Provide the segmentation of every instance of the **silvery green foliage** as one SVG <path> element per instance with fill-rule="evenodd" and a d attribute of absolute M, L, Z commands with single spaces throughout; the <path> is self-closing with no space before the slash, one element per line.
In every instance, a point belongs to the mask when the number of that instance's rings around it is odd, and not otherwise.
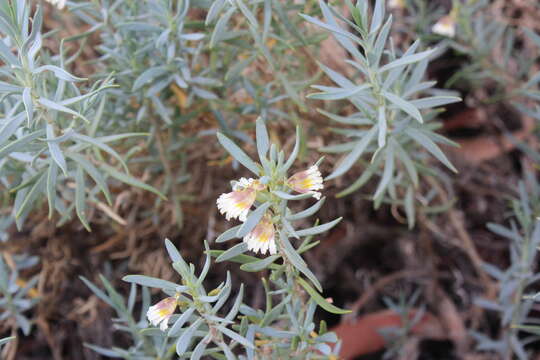
<path fill-rule="evenodd" d="M 466 55 L 469 61 L 465 61 L 464 65 L 450 77 L 445 86 L 451 86 L 461 80 L 465 80 L 479 87 L 484 86 L 487 80 L 493 82 L 496 88 L 488 96 L 499 101 L 517 96 L 524 96 L 536 100 L 540 99 L 540 94 L 536 86 L 540 80 L 540 73 L 531 73 L 539 54 L 526 54 L 525 50 L 517 44 L 520 40 L 522 32 L 525 36 L 525 41 L 530 41 L 540 47 L 540 36 L 530 29 L 524 27 L 520 29 L 509 25 L 489 14 L 491 2 L 484 0 L 477 1 L 470 1 L 457 5 L 457 29 L 455 38 L 442 41 L 440 46 L 452 48 L 457 54 Z"/>
<path fill-rule="evenodd" d="M 277 253 L 262 259 L 245 254 L 248 245 L 242 242 L 225 251 L 209 249 L 206 243 L 206 262 L 198 276 L 194 264 L 188 264 L 169 240 L 165 243 L 173 267 L 182 279 L 180 284 L 140 275 L 128 275 L 123 280 L 136 284 L 161 289 L 167 296 L 176 298 L 181 314 L 171 317 L 171 327 L 165 334 L 156 329 L 148 330 L 148 334 L 158 339 L 170 339 L 176 344 L 168 349 L 176 349 L 176 354 L 182 358 L 198 359 L 205 355 L 229 359 L 268 359 L 275 358 L 298 359 L 328 359 L 339 346 L 333 350 L 328 344 L 338 342 L 335 334 L 328 332 L 323 321 L 317 330 L 313 318 L 317 305 L 328 311 L 338 314 L 343 314 L 348 312 L 330 304 L 320 293 L 322 286 L 300 255 L 318 244 L 312 237 L 333 227 L 339 220 L 305 229 L 295 229 L 294 222 L 312 215 L 324 204 L 324 198 L 305 210 L 293 214 L 287 206 L 287 202 L 308 198 L 313 194 L 294 195 L 282 184 L 299 151 L 299 138 L 291 155 L 286 159 L 283 151 L 279 151 L 275 145 L 270 143 L 264 123 L 260 118 L 257 122 L 257 147 L 260 163 L 254 161 L 227 137 L 219 133 L 219 140 L 225 148 L 237 161 L 256 174 L 268 188 L 268 194 L 260 194 L 255 205 L 256 209 L 250 212 L 243 224 L 229 229 L 217 238 L 216 242 L 220 243 L 243 237 L 253 229 L 267 210 L 273 214 L 272 222 L 276 229 Z M 231 297 L 233 290 L 230 274 L 215 290 L 207 291 L 203 283 L 211 265 L 211 257 L 217 257 L 217 262 L 228 261 L 241 264 L 240 269 L 249 272 L 270 271 L 269 280 L 263 279 L 263 285 L 266 292 L 266 309 L 256 309 L 243 302 L 243 285 L 235 292 L 237 296 Z M 229 302 L 228 312 L 221 310 Z"/>
<path fill-rule="evenodd" d="M 102 290 L 85 278 L 81 277 L 82 281 L 92 290 L 97 297 L 106 303 L 116 311 L 116 318 L 113 319 L 115 330 L 126 335 L 130 338 L 132 345 L 126 349 L 115 347 L 109 349 L 92 344 L 86 344 L 84 345 L 102 355 L 114 358 L 133 359 L 146 359 L 151 358 L 170 359 L 174 359 L 174 351 L 169 351 L 173 343 L 163 334 L 150 330 L 146 330 L 148 323 L 145 316 L 151 301 L 150 293 L 146 287 L 138 288 L 136 284 L 132 284 L 127 300 L 118 292 L 114 288 L 110 282 L 104 277 L 100 275 L 100 279 L 106 291 Z M 136 305 L 138 301 L 142 302 L 139 310 Z M 133 315 L 140 311 L 140 316 Z"/>
<path fill-rule="evenodd" d="M 400 293 L 397 301 L 388 297 L 383 297 L 383 301 L 388 309 L 399 315 L 401 326 L 397 327 L 382 328 L 380 332 L 385 339 L 386 344 L 386 350 L 383 356 L 383 359 L 393 359 L 398 358 L 400 353 L 402 353 L 406 344 L 410 339 L 413 327 L 419 324 L 426 313 L 425 306 L 416 306 L 421 293 L 418 289 L 408 297 L 404 293 Z"/>
<path fill-rule="evenodd" d="M 0 322 L 4 322 L 13 321 L 22 331 L 26 335 L 30 334 L 32 323 L 24 314 L 35 305 L 40 300 L 35 296 L 31 296 L 29 293 L 36 285 L 38 281 L 38 275 L 25 282 L 20 278 L 20 271 L 36 265 L 39 261 L 37 257 L 31 257 L 24 255 L 18 255 L 13 257 L 13 261 L 15 268 L 8 267 L 0 255 Z"/>
<path fill-rule="evenodd" d="M 301 108 L 305 109 L 304 101 L 299 95 L 302 89 L 309 83 L 301 63 L 296 63 L 295 58 L 304 56 L 299 53 L 292 56 L 292 50 L 316 44 L 321 40 L 321 36 L 308 34 L 301 25 L 302 20 L 297 15 L 310 1 L 250 0 L 217 0 L 212 2 L 205 20 L 206 25 L 214 25 L 210 38 L 209 47 L 216 52 L 235 56 L 242 55 L 243 59 L 226 66 L 226 87 L 243 88 L 255 102 L 242 106 L 241 113 L 259 114 L 265 118 L 269 116 L 287 118 L 292 117 L 273 105 L 284 99 L 290 99 Z M 275 78 L 269 82 L 259 78 L 241 78 L 241 71 L 252 65 L 259 59 L 263 59 L 265 65 Z"/>
<path fill-rule="evenodd" d="M 416 40 L 403 54 L 398 54 L 388 39 L 392 23 L 392 17 L 385 18 L 385 1 L 378 0 L 373 10 L 368 9 L 368 1 L 358 1 L 355 5 L 347 1 L 353 20 L 348 19 L 322 1 L 320 3 L 324 21 L 305 15 L 306 20 L 330 32 L 353 58 L 345 61 L 357 71 L 356 76 L 351 79 L 321 64 L 322 69 L 337 86 L 333 87 L 318 85 L 313 87 L 321 91 L 310 95 L 312 99 L 329 100 L 347 99 L 359 111 L 347 117 L 320 111 L 337 124 L 349 126 L 335 130 L 347 138 L 347 142 L 322 148 L 323 152 L 346 153 L 327 180 L 336 178 L 345 174 L 358 162 L 365 164 L 365 170 L 357 180 L 342 192 L 341 196 L 353 193 L 374 176 L 381 177 L 373 196 L 374 206 L 378 207 L 385 201 L 404 207 L 410 227 L 414 224 L 416 204 L 419 200 L 419 189 L 423 175 L 433 176 L 434 172 L 428 168 L 425 150 L 451 170 L 457 171 L 437 144 L 456 145 L 434 131 L 439 127 L 433 120 L 438 113 L 433 108 L 461 100 L 440 90 L 433 89 L 434 83 L 423 79 L 430 57 L 435 50 L 419 51 L 420 42 Z M 346 23 L 354 32 L 338 24 L 338 20 Z M 430 96 L 418 98 L 419 94 L 427 94 Z"/>
<path fill-rule="evenodd" d="M 108 165 L 105 155 L 113 158 L 127 169 L 120 155 L 110 147 L 111 143 L 135 134 L 123 134 L 103 136 L 98 135 L 106 97 L 105 91 L 113 86 L 110 76 L 88 86 L 86 80 L 70 74 L 66 69 L 78 55 L 65 59 L 62 44 L 59 56 L 53 56 L 41 46 L 46 35 L 41 33 L 42 11 L 39 5 L 33 17 L 29 16 L 31 9 L 25 0 L 3 1 L 0 5 L 0 32 L 3 36 L 0 40 L 0 167 L 0 187 L 14 195 L 12 216 L 20 228 L 31 210 L 39 204 L 41 199 L 47 198 L 51 217 L 56 210 L 61 216 L 60 223 L 70 218 L 74 210 L 85 227 L 89 229 L 86 206 L 87 201 L 99 202 L 98 194 L 102 193 L 106 200 L 112 203 L 106 180 L 107 174 L 134 185 L 140 182 Z M 76 186 L 67 186 L 69 181 Z"/>
<path fill-rule="evenodd" d="M 100 55 L 95 61 L 103 72 L 99 77 L 105 77 L 111 72 L 115 73 L 120 88 L 113 93 L 114 108 L 109 109 L 118 116 L 110 118 L 114 121 L 129 127 L 129 122 L 136 122 L 147 128 L 151 125 L 147 120 L 152 116 L 149 112 L 156 113 L 167 126 L 178 125 L 187 119 L 174 115 L 174 108 L 167 104 L 171 96 L 173 87 L 183 92 L 186 97 L 186 106 L 191 105 L 195 99 L 215 100 L 217 96 L 209 89 L 221 85 L 220 81 L 211 76 L 212 69 L 203 64 L 202 53 L 205 43 L 205 34 L 195 30 L 196 26 L 187 19 L 188 11 L 195 9 L 197 5 L 188 0 L 128 1 L 102 1 L 81 2 L 69 7 L 71 11 L 92 28 L 84 35 L 99 34 L 100 43 L 97 49 Z"/>
<path fill-rule="evenodd" d="M 497 312 L 500 320 L 500 334 L 494 338 L 482 333 L 472 333 L 478 342 L 477 348 L 483 351 L 496 352 L 508 359 L 512 355 L 522 360 L 530 359 L 525 348 L 527 344 L 540 339 L 540 333 L 536 325 L 540 319 L 531 313 L 532 306 L 536 300 L 536 296 L 528 296 L 528 286 L 540 280 L 540 274 L 536 272 L 536 263 L 538 248 L 540 244 L 540 187 L 533 174 L 529 172 L 526 186 L 523 182 L 519 184 L 519 199 L 512 199 L 512 209 L 514 218 L 511 219 L 509 227 L 494 223 L 488 224 L 488 228 L 496 234 L 501 236 L 509 241 L 510 255 L 510 266 L 504 270 L 500 269 L 494 265 L 485 263 L 484 267 L 485 271 L 498 281 L 500 289 L 496 300 L 477 299 L 476 304 L 490 311 Z M 524 336 L 521 329 L 528 331 L 534 335 Z"/>
<path fill-rule="evenodd" d="M 151 155 L 131 160 L 151 165 L 151 170 L 163 170 L 167 178 L 161 190 L 174 204 L 175 216 L 180 226 L 182 222 L 181 199 L 183 195 L 174 189 L 178 184 L 189 179 L 186 146 L 198 140 L 200 135 L 206 135 L 219 129 L 243 141 L 248 141 L 250 137 L 238 129 L 237 114 L 272 114 L 279 117 L 291 117 L 279 109 L 278 102 L 289 97 L 298 99 L 298 89 L 305 85 L 306 78 L 287 64 L 295 59 L 281 54 L 316 40 L 306 39 L 296 25 L 299 20 L 291 11 L 297 9 L 299 5 L 283 4 L 276 0 L 265 5 L 265 23 L 255 27 L 255 33 L 227 29 L 231 23 L 253 26 L 254 15 L 248 10 L 252 5 L 240 3 L 241 11 L 232 2 L 196 0 L 118 1 L 100 0 L 75 2 L 69 6 L 70 11 L 91 28 L 79 38 L 95 33 L 99 35 L 100 43 L 97 49 L 100 55 L 95 64 L 102 72 L 95 77 L 104 78 L 113 71 L 120 87 L 111 91 L 110 101 L 104 106 L 108 127 L 151 131 Z M 186 135 L 180 130 L 180 126 L 210 111 L 217 121 L 214 127 L 199 134 Z M 275 71 L 275 81 L 269 81 L 256 70 L 247 75 L 241 73 L 248 67 L 253 65 L 262 54 Z M 271 38 L 277 43 L 271 52 L 266 43 Z M 197 18 L 198 14 L 209 13 L 204 24 Z M 167 165 L 166 161 L 182 164 L 178 170 Z M 296 36 L 294 41 L 285 41 L 292 31 Z M 254 46 L 253 36 L 257 37 L 260 46 Z M 160 144 L 162 136 L 168 140 Z M 240 97 L 238 101 L 231 100 Z"/>

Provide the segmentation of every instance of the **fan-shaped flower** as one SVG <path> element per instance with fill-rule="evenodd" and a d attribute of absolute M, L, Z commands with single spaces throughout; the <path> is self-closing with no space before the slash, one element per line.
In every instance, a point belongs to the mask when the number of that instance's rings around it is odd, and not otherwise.
<path fill-rule="evenodd" d="M 151 324 L 155 326 L 159 326 L 162 331 L 165 331 L 168 327 L 168 321 L 176 309 L 178 302 L 178 297 L 167 297 L 156 304 L 152 306 L 150 306 L 147 312 L 147 317 Z"/>
<path fill-rule="evenodd" d="M 66 0 L 45 0 L 54 6 L 61 10 L 65 7 L 66 3 Z"/>
<path fill-rule="evenodd" d="M 438 20 L 432 28 L 433 33 L 449 37 L 454 37 L 455 35 L 456 29 L 456 25 L 455 21 L 454 16 L 450 15 L 446 15 Z"/>
<path fill-rule="evenodd" d="M 317 165 L 313 165 L 307 170 L 297 173 L 293 175 L 287 180 L 287 184 L 294 190 L 300 193 L 311 193 L 315 199 L 320 199 L 321 193 L 316 190 L 320 190 L 324 188 L 323 184 L 323 180 L 320 172 Z"/>
<path fill-rule="evenodd" d="M 234 185 L 232 192 L 220 195 L 217 201 L 217 206 L 220 212 L 225 215 L 227 220 L 233 218 L 237 218 L 242 221 L 245 221 L 249 210 L 253 204 L 256 198 L 257 192 L 262 190 L 266 187 L 259 180 L 242 178 Z"/>
<path fill-rule="evenodd" d="M 248 249 L 256 253 L 260 251 L 260 253 L 264 255 L 268 252 L 272 255 L 277 253 L 275 238 L 275 229 L 273 224 L 271 220 L 271 216 L 267 213 L 263 217 L 260 222 L 256 225 L 254 229 L 246 235 L 243 239 L 244 242 L 248 244 Z"/>

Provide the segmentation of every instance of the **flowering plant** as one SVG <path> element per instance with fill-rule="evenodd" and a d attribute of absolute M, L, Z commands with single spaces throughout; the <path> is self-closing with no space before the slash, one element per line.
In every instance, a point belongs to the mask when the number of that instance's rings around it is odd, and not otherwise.
<path fill-rule="evenodd" d="M 176 355 L 198 359 L 204 354 L 222 353 L 228 359 L 236 359 L 233 350 L 238 346 L 244 348 L 247 359 L 263 358 L 314 359 L 330 358 L 334 352 L 328 343 L 337 343 L 336 335 L 326 331 L 326 325 L 322 324 L 316 333 L 313 318 L 317 305 L 328 311 L 338 314 L 348 313 L 321 296 L 322 286 L 301 257 L 302 253 L 316 246 L 318 242 L 312 242 L 312 236 L 328 230 L 338 223 L 341 219 L 297 231 L 291 223 L 313 215 L 321 207 L 325 200 L 318 191 L 323 189 L 322 178 L 317 166 L 320 161 L 308 169 L 288 177 L 287 172 L 293 164 L 299 151 L 299 129 L 297 133 L 297 142 L 291 155 L 285 161 L 285 153 L 270 143 L 264 122 L 260 117 L 256 123 L 257 147 L 260 163 L 256 163 L 224 134 L 218 134 L 219 141 L 233 157 L 259 178 L 242 178 L 233 184 L 233 191 L 220 196 L 217 201 L 218 208 L 229 219 L 240 219 L 243 223 L 226 231 L 216 239 L 217 244 L 236 238 L 243 238 L 243 242 L 224 251 L 210 250 L 205 242 L 207 259 L 200 275 L 196 277 L 194 265 L 186 263 L 170 241 L 165 242 L 174 268 L 182 278 L 181 285 L 158 279 L 139 275 L 125 276 L 125 280 L 139 285 L 161 288 L 168 296 L 146 310 L 148 321 L 174 339 Z M 263 279 L 267 303 L 266 310 L 255 309 L 243 303 L 243 284 L 230 311 L 224 316 L 218 314 L 231 293 L 232 285 L 229 273 L 226 282 L 207 293 L 202 284 L 209 270 L 211 255 L 219 262 L 227 260 L 242 264 L 240 269 L 250 272 L 270 271 L 269 280 Z M 318 199 L 317 203 L 302 211 L 293 214 L 287 205 L 288 201 L 312 198 Z M 243 254 L 248 250 L 270 256 L 261 259 Z M 305 238 L 296 248 L 293 244 L 293 239 Z M 211 342 L 217 347 L 208 348 Z M 274 306 L 276 297 L 280 301 Z M 174 314 L 178 308 L 181 314 Z M 170 322 L 173 326 L 167 331 Z"/>

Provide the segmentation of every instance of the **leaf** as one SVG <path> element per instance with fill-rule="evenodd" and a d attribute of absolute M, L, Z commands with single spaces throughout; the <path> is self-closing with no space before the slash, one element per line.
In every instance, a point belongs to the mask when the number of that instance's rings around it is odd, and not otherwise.
<path fill-rule="evenodd" d="M 244 151 L 237 146 L 234 142 L 224 135 L 218 132 L 217 135 L 218 139 L 221 144 L 234 159 L 235 159 L 248 169 L 257 175 L 260 173 L 258 165 L 254 162 L 249 157 Z"/>
<path fill-rule="evenodd" d="M 418 109 L 432 108 L 452 103 L 460 102 L 462 98 L 451 96 L 434 96 L 413 100 L 409 102 Z"/>
<path fill-rule="evenodd" d="M 393 146 L 386 147 L 385 156 L 385 161 L 383 174 L 374 195 L 374 198 L 377 199 L 383 196 L 391 181 L 394 173 L 395 164 L 394 157 L 394 150 Z"/>
<path fill-rule="evenodd" d="M 423 123 L 423 119 L 421 114 L 417 108 L 412 104 L 396 95 L 385 91 L 382 91 L 383 96 L 395 105 L 401 110 L 408 114 L 417 120 L 418 122 Z"/>
<path fill-rule="evenodd" d="M 425 135 L 421 133 L 421 132 L 417 130 L 412 128 L 405 129 L 405 131 L 410 138 L 417 142 L 421 145 L 446 166 L 453 171 L 457 173 L 457 169 L 452 165 L 445 155 L 435 143 Z"/>
<path fill-rule="evenodd" d="M 243 242 L 242 242 L 230 248 L 217 257 L 216 262 L 222 262 L 230 259 L 242 254 L 248 250 L 248 244 Z"/>
<path fill-rule="evenodd" d="M 315 85 L 311 87 L 317 88 L 323 90 L 323 92 L 310 94 L 306 97 L 313 99 L 326 100 L 338 100 L 353 97 L 371 87 L 371 84 L 363 84 L 365 85 L 356 86 L 353 88 L 343 88 L 321 87 Z"/>
<path fill-rule="evenodd" d="M 299 152 L 300 146 L 300 137 L 301 131 L 299 126 L 297 126 L 296 129 L 295 141 L 295 145 L 292 152 L 291 153 L 285 164 L 283 165 L 282 170 L 282 171 L 286 172 L 292 165 L 296 159 Z"/>
<path fill-rule="evenodd" d="M 286 217 L 288 221 L 294 221 L 302 219 L 310 216 L 314 214 L 321 208 L 324 203 L 326 198 L 324 197 L 323 197 L 313 205 L 310 207 L 304 210 L 294 214 L 291 214 Z"/>
<path fill-rule="evenodd" d="M 238 231 L 242 225 L 238 225 L 227 230 L 217 237 L 215 241 L 218 243 L 225 242 L 239 237 L 237 235 Z"/>
<path fill-rule="evenodd" d="M 170 258 L 173 263 L 176 262 L 185 262 L 177 248 L 174 245 L 170 240 L 166 238 L 165 243 L 166 249 Z"/>
<path fill-rule="evenodd" d="M 141 275 L 127 275 L 122 278 L 122 280 L 130 283 L 134 283 L 143 286 L 162 289 L 164 290 L 175 291 L 178 285 L 172 282 L 152 277 Z"/>
<path fill-rule="evenodd" d="M 25 113 L 21 112 L 14 117 L 7 117 L 4 119 L 4 123 L 0 128 L 0 146 L 11 137 L 21 126 L 25 119 Z"/>
<path fill-rule="evenodd" d="M 370 28 L 370 33 L 373 33 L 378 30 L 382 23 L 384 18 L 385 12 L 385 3 L 384 5 L 385 0 L 377 0 L 375 6 L 372 17 L 372 20 Z"/>
<path fill-rule="evenodd" d="M 49 151 L 53 159 L 60 168 L 66 177 L 68 176 L 67 171 L 67 167 L 65 159 L 63 154 L 58 143 L 52 141 L 48 141 L 47 143 Z M 53 126 L 51 124 L 47 124 L 46 127 L 47 140 L 53 140 L 55 137 Z"/>
<path fill-rule="evenodd" d="M 266 154 L 269 148 L 269 138 L 266 126 L 263 119 L 260 116 L 256 121 L 256 141 L 259 158 L 262 163 L 266 158 Z"/>
<path fill-rule="evenodd" d="M 387 125 L 385 113 L 385 108 L 381 106 L 380 106 L 378 110 L 378 144 L 379 148 L 381 148 L 385 146 L 386 142 L 387 129 Z"/>
<path fill-rule="evenodd" d="M 271 264 L 275 262 L 276 260 L 280 258 L 280 255 L 272 255 L 260 260 L 244 264 L 240 266 L 240 269 L 247 272 L 256 272 L 261 271 L 265 269 Z"/>
<path fill-rule="evenodd" d="M 14 206 L 15 214 L 15 218 L 23 218 L 28 211 L 29 211 L 30 207 L 35 205 L 35 201 L 40 193 L 42 192 L 46 184 L 47 173 L 44 171 L 37 179 L 32 187 L 28 192 L 19 206 Z"/>
<path fill-rule="evenodd" d="M 417 62 L 429 57 L 431 55 L 437 50 L 435 49 L 431 49 L 422 52 L 402 57 L 402 58 L 393 61 L 387 64 L 380 68 L 378 72 L 382 73 L 391 69 L 403 66 Z"/>
<path fill-rule="evenodd" d="M 86 217 L 86 195 L 85 197 L 86 190 L 83 170 L 80 164 L 77 169 L 75 180 L 76 180 L 75 197 L 75 203 L 76 213 L 79 219 L 86 229 L 87 229 L 90 233 L 91 229 Z"/>
<path fill-rule="evenodd" d="M 206 26 L 210 25 L 213 21 L 219 14 L 220 12 L 223 8 L 226 3 L 227 0 L 215 0 L 210 7 L 207 13 L 206 19 L 205 20 L 205 24 Z"/>
<path fill-rule="evenodd" d="M 106 182 L 104 178 L 99 171 L 95 168 L 93 164 L 85 158 L 79 154 L 67 152 L 66 154 L 68 158 L 70 158 L 83 168 L 93 180 L 99 188 L 104 195 L 108 204 L 112 204 L 112 199 Z"/>
<path fill-rule="evenodd" d="M 313 196 L 313 195 L 309 193 L 298 194 L 294 195 L 282 191 L 276 190 L 272 192 L 274 194 L 280 198 L 286 200 L 300 200 L 309 198 Z"/>
<path fill-rule="evenodd" d="M 331 313 L 336 314 L 347 314 L 352 311 L 339 308 L 334 305 L 330 303 L 325 299 L 314 289 L 304 280 L 301 278 L 297 278 L 298 283 L 301 285 L 316 303 L 325 310 Z"/>
<path fill-rule="evenodd" d="M 49 71 L 53 72 L 55 76 L 59 79 L 64 80 L 70 82 L 75 82 L 88 80 L 85 78 L 79 78 L 72 75 L 63 69 L 60 68 L 56 66 L 50 65 L 44 65 L 37 68 L 33 71 L 33 74 L 37 74 L 45 71 Z"/>
<path fill-rule="evenodd" d="M 32 98 L 31 93 L 31 88 L 27 87 L 23 90 L 22 94 L 22 98 L 26 113 L 27 117 L 27 122 L 29 128 L 33 122 L 33 115 L 34 111 Z"/>
<path fill-rule="evenodd" d="M 38 102 L 42 105 L 50 109 L 61 112 L 69 114 L 74 116 L 80 118 L 87 123 L 90 123 L 88 119 L 81 114 L 75 111 L 60 104 L 50 100 L 42 97 L 38 99 Z"/>
<path fill-rule="evenodd" d="M 336 26 L 320 21 L 320 20 L 305 14 L 298 14 L 307 21 L 312 23 L 316 25 L 337 35 L 339 35 L 346 40 L 351 40 L 359 44 L 363 42 L 356 36 L 347 31 L 344 30 Z M 348 47 L 345 48 L 348 50 Z"/>
<path fill-rule="evenodd" d="M 217 325 L 217 329 L 225 335 L 227 336 L 233 340 L 243 345 L 248 348 L 255 349 L 254 345 L 249 341 L 245 338 L 233 331 L 221 325 Z"/>
<path fill-rule="evenodd" d="M 242 0 L 236 0 L 236 3 L 239 9 L 249 22 L 254 28 L 258 28 L 258 23 L 254 15 L 244 3 Z"/>
<path fill-rule="evenodd" d="M 414 195 L 414 189 L 412 186 L 408 186 L 404 201 L 404 206 L 406 214 L 409 227 L 409 229 L 413 229 L 415 222 L 415 216 Z"/>
<path fill-rule="evenodd" d="M 147 83 L 154 80 L 167 73 L 168 71 L 167 66 L 156 66 L 158 67 L 153 67 L 146 70 L 139 75 L 133 84 L 132 91 L 136 91 L 143 87 Z"/>
<path fill-rule="evenodd" d="M 250 215 L 248 216 L 246 220 L 241 226 L 236 235 L 239 238 L 246 236 L 260 221 L 264 215 L 267 209 L 271 206 L 271 202 L 266 202 L 258 207 L 256 210 L 252 211 Z"/>
<path fill-rule="evenodd" d="M 57 183 L 58 165 L 53 161 L 49 161 L 49 167 L 47 173 L 47 182 L 46 186 L 47 192 L 47 196 L 49 211 L 49 219 L 51 219 L 54 211 L 56 198 L 56 187 Z"/>
<path fill-rule="evenodd" d="M 183 313 L 181 315 L 175 322 L 168 332 L 167 336 L 172 337 L 176 337 L 180 332 L 185 323 L 187 322 L 194 312 L 196 308 L 193 307 L 189 308 Z"/>
<path fill-rule="evenodd" d="M 373 126 L 357 143 L 353 150 L 340 162 L 336 168 L 325 180 L 330 180 L 338 177 L 342 175 L 348 171 L 352 167 L 368 146 L 378 130 L 378 126 Z"/>
<path fill-rule="evenodd" d="M 158 195 L 161 199 L 166 200 L 166 196 L 153 187 L 127 174 L 122 173 L 110 166 L 102 162 L 101 168 L 111 176 L 122 182 L 126 184 L 146 190 Z"/>
<path fill-rule="evenodd" d="M 294 248 L 285 235 L 280 231 L 280 235 L 281 243 L 282 244 L 281 248 L 284 252 L 288 260 L 292 263 L 294 267 L 306 276 L 315 286 L 320 291 L 322 291 L 322 287 L 320 283 L 316 277 L 307 266 L 305 262 L 302 258 Z"/>
<path fill-rule="evenodd" d="M 319 234 L 325 232 L 329 230 L 336 225 L 342 220 L 342 216 L 330 222 L 313 227 L 310 228 L 297 231 L 297 234 L 302 237 L 307 236 L 311 236 Z"/>
<path fill-rule="evenodd" d="M 176 344 L 176 351 L 177 355 L 183 355 L 187 350 L 196 331 L 202 323 L 202 319 L 197 319 L 188 329 L 184 331 L 177 341 Z"/>
<path fill-rule="evenodd" d="M 44 134 L 45 130 L 39 130 L 32 133 L 26 135 L 8 144 L 0 149 L 0 159 L 4 158 L 13 152 L 22 150 L 24 147 Z"/>
<path fill-rule="evenodd" d="M 17 338 L 14 336 L 10 337 L 8 337 L 0 339 L 0 346 L 4 345 L 9 342 Z"/>

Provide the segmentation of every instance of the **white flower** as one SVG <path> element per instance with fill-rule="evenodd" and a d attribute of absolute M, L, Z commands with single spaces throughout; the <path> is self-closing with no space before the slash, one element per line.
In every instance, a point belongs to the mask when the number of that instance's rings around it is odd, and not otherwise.
<path fill-rule="evenodd" d="M 65 7 L 66 3 L 66 0 L 46 0 L 46 1 L 55 6 L 59 9 L 61 10 Z"/>
<path fill-rule="evenodd" d="M 455 36 L 456 28 L 454 17 L 449 15 L 447 15 L 439 19 L 439 20 L 432 28 L 433 33 L 449 37 L 453 37 Z"/>
<path fill-rule="evenodd" d="M 159 326 L 162 331 L 165 331 L 168 327 L 168 321 L 176 309 L 178 300 L 177 297 L 169 297 L 162 300 L 156 304 L 152 306 L 150 306 L 147 312 L 147 317 L 151 324 L 155 326 Z"/>
<path fill-rule="evenodd" d="M 300 193 L 311 193 L 315 199 L 320 199 L 321 193 L 316 190 L 320 190 L 324 188 L 323 184 L 323 180 L 320 172 L 318 166 L 314 165 L 307 170 L 297 173 L 293 175 L 287 180 L 287 184 L 294 190 Z"/>
<path fill-rule="evenodd" d="M 248 213 L 256 198 L 257 191 L 263 190 L 265 186 L 258 180 L 242 178 L 234 185 L 232 192 L 220 195 L 217 201 L 217 206 L 220 212 L 225 215 L 227 220 L 233 218 L 237 218 L 242 221 L 245 221 Z"/>
<path fill-rule="evenodd" d="M 264 255 L 269 251 L 269 254 L 273 255 L 277 252 L 275 240 L 275 231 L 274 226 L 269 215 L 265 214 L 259 223 L 255 227 L 252 231 L 247 234 L 243 239 L 244 242 L 248 244 L 248 249 L 256 253 L 260 251 L 260 253 Z"/>
<path fill-rule="evenodd" d="M 391 9 L 403 9 L 405 6 L 405 1 L 403 0 L 389 0 L 388 3 L 388 7 Z"/>

